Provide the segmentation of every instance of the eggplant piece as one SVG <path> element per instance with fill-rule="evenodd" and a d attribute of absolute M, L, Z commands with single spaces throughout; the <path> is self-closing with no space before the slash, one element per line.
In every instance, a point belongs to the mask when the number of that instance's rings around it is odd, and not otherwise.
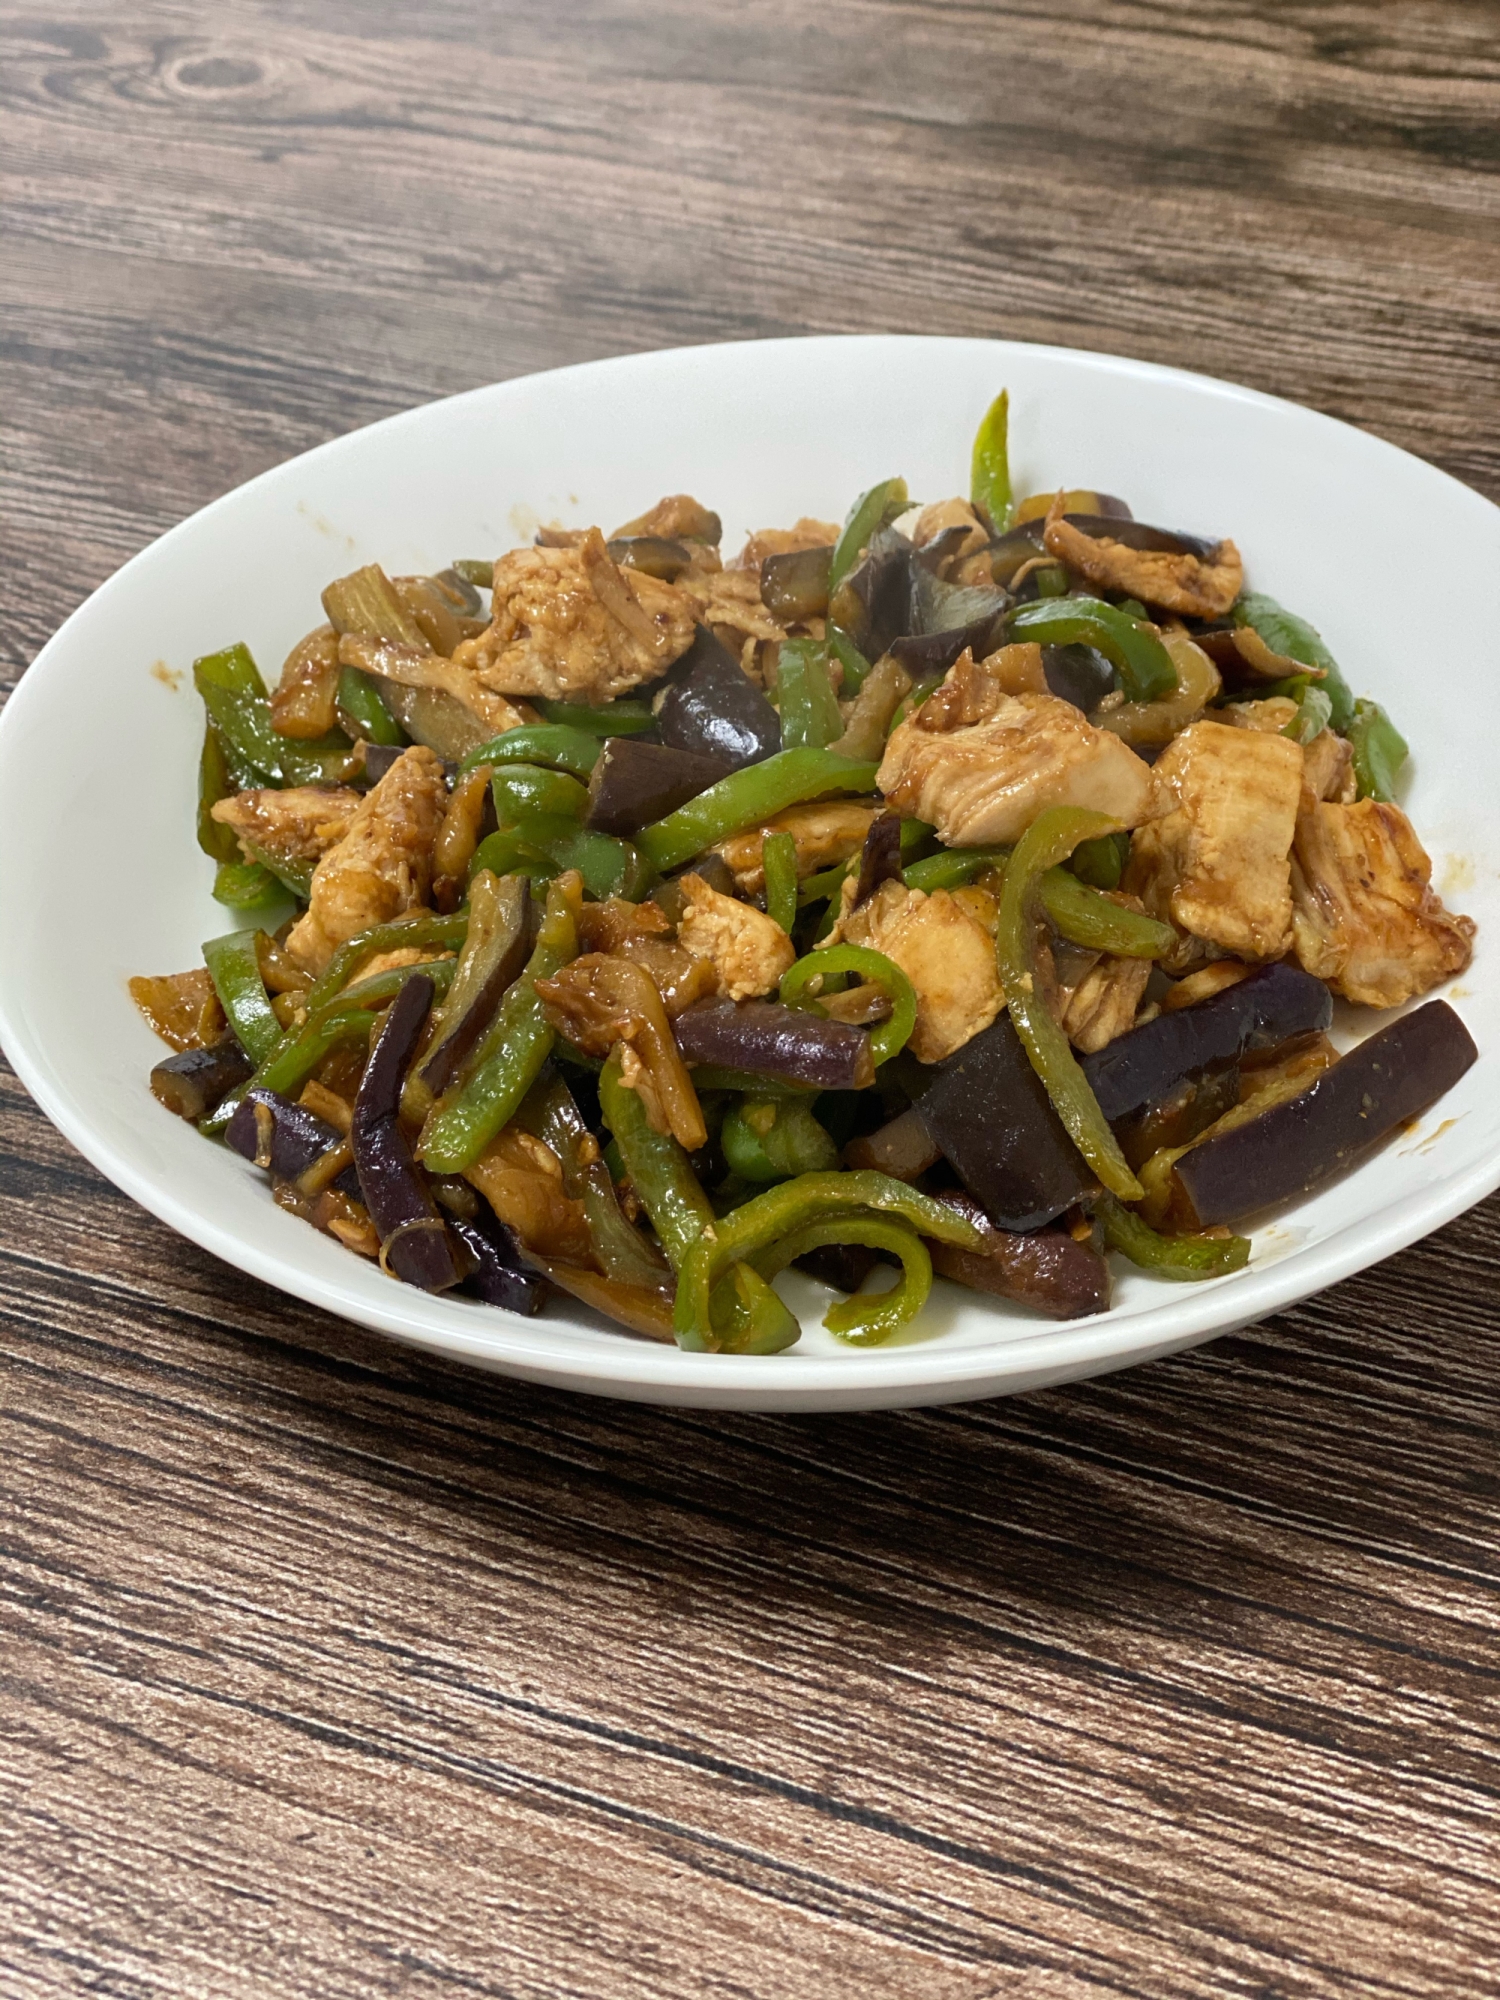
<path fill-rule="evenodd" d="M 767 556 L 762 562 L 760 572 L 760 590 L 762 602 L 775 618 L 788 625 L 826 615 L 828 608 L 832 545 Z"/>
<path fill-rule="evenodd" d="M 1220 544 L 1217 540 L 1159 528 L 1138 521 L 1100 514 L 1078 513 L 1063 517 L 1076 529 L 1093 539 L 1111 539 L 1123 545 L 1139 551 L 1194 555 L 1201 560 L 1206 559 Z"/>
<path fill-rule="evenodd" d="M 945 561 L 956 555 L 973 531 L 972 525 L 958 522 L 940 531 L 932 540 L 917 547 L 913 557 L 913 564 L 936 575 Z"/>
<path fill-rule="evenodd" d="M 870 825 L 862 848 L 860 869 L 852 907 L 858 909 L 886 880 L 899 880 L 902 874 L 901 821 L 899 814 L 887 811 L 877 815 Z"/>
<path fill-rule="evenodd" d="M 381 1244 L 381 1262 L 394 1276 L 430 1292 L 454 1288 L 464 1275 L 457 1262 L 452 1241 L 398 1121 L 402 1088 L 430 1009 L 435 989 L 432 978 L 418 971 L 405 981 L 374 1043 L 356 1094 L 350 1136 L 362 1197 Z"/>
<path fill-rule="evenodd" d="M 1050 693 L 1088 714 L 1092 713 L 1115 686 L 1115 670 L 1113 664 L 1095 649 L 1080 643 L 1060 646 L 1044 645 L 1042 649 L 1043 671 Z"/>
<path fill-rule="evenodd" d="M 197 1121 L 215 1110 L 224 1097 L 253 1075 L 255 1066 L 231 1031 L 208 1047 L 185 1050 L 159 1062 L 150 1070 L 149 1087 L 158 1101 L 177 1116 Z"/>
<path fill-rule="evenodd" d="M 875 1070 L 865 1030 L 775 1002 L 710 1000 L 686 1009 L 671 1025 L 680 1051 L 688 1062 L 703 1063 L 825 1089 L 862 1089 L 873 1083 Z"/>
<path fill-rule="evenodd" d="M 493 739 L 494 730 L 452 695 L 440 689 L 408 686 L 380 675 L 371 667 L 365 669 L 377 683 L 379 693 L 388 710 L 412 742 L 426 746 L 447 762 L 458 763 L 469 751 Z"/>
<path fill-rule="evenodd" d="M 1082 1070 L 1109 1123 L 1132 1118 L 1172 1095 L 1186 1079 L 1206 1070 L 1234 1064 L 1249 1052 L 1270 1048 L 1296 1037 L 1326 1030 L 1332 1019 L 1332 998 L 1325 984 L 1289 962 L 1263 966 L 1239 982 L 1194 1005 L 1165 1014 L 1122 1035 L 1081 1061 Z"/>
<path fill-rule="evenodd" d="M 404 753 L 405 745 L 379 745 L 365 741 L 364 774 L 372 787 L 380 781 Z"/>
<path fill-rule="evenodd" d="M 492 1020 L 503 995 L 521 971 L 529 954 L 530 882 L 522 876 L 496 877 L 488 871 L 479 871 L 471 885 L 469 929 L 454 979 L 440 1015 L 437 1036 L 406 1087 L 407 1107 L 413 1118 L 424 1115 L 434 1099 L 450 1086 Z"/>
<path fill-rule="evenodd" d="M 652 535 L 614 537 L 606 545 L 608 555 L 619 567 L 632 568 L 658 579 L 673 583 L 692 562 L 694 553 L 680 541 Z"/>
<path fill-rule="evenodd" d="M 1235 1063 L 1194 1074 L 1137 1116 L 1118 1122 L 1114 1129 L 1129 1166 L 1138 1171 L 1157 1149 L 1186 1147 L 1240 1101 L 1240 1067 Z"/>
<path fill-rule="evenodd" d="M 1002 621 L 1011 601 L 1006 593 L 991 586 L 957 586 L 936 578 L 925 566 L 913 561 L 909 568 L 910 602 L 906 633 L 891 640 L 889 653 L 915 680 L 946 672 L 967 647 L 980 660 L 1000 643 Z"/>
<path fill-rule="evenodd" d="M 983 618 L 969 625 L 929 635 L 910 635 L 892 640 L 888 654 L 916 681 L 929 680 L 932 676 L 945 674 L 967 648 L 978 660 L 994 650 L 998 620 L 996 616 Z"/>
<path fill-rule="evenodd" d="M 267 1170 L 275 1180 L 296 1181 L 322 1156 L 343 1144 L 343 1135 L 328 1121 L 278 1092 L 257 1086 L 246 1093 L 223 1133 L 227 1144 L 243 1157 Z M 353 1168 L 346 1168 L 332 1184 L 353 1199 L 360 1199 L 360 1187 Z"/>
<path fill-rule="evenodd" d="M 446 1223 L 471 1265 L 461 1288 L 486 1303 L 528 1317 L 539 1314 L 550 1292 L 549 1280 L 524 1263 L 519 1241 L 509 1226 L 482 1207 L 473 1219 L 450 1214 Z"/>
<path fill-rule="evenodd" d="M 961 1194 L 943 1192 L 936 1197 L 985 1230 L 985 1248 L 975 1253 L 927 1239 L 935 1273 L 973 1289 L 1021 1303 L 1054 1319 L 1072 1319 L 1108 1311 L 1112 1283 L 1106 1259 L 1089 1242 L 1076 1240 L 1066 1229 L 1050 1227 L 1023 1234 L 994 1229 L 981 1207 Z"/>
<path fill-rule="evenodd" d="M 893 641 L 912 630 L 912 568 L 915 551 L 910 541 L 894 529 L 881 529 L 869 542 L 865 556 L 830 598 L 829 615 L 869 660 L 876 660 L 889 650 Z"/>
<path fill-rule="evenodd" d="M 589 804 L 584 822 L 589 829 L 626 839 L 672 812 L 727 775 L 731 767 L 723 759 L 627 737 L 606 738 L 589 780 Z"/>
<path fill-rule="evenodd" d="M 1009 1017 L 1006 1013 L 942 1063 L 916 1107 L 930 1136 L 968 1189 L 998 1228 L 1016 1231 L 1035 1230 L 1097 1190 L 1097 1182 L 1065 1131 Z"/>
<path fill-rule="evenodd" d="M 1173 1167 L 1173 1211 L 1196 1230 L 1234 1222 L 1256 1211 L 1312 1192 L 1371 1153 L 1393 1130 L 1426 1111 L 1454 1085 L 1477 1060 L 1477 1049 L 1465 1025 L 1447 1002 L 1429 1002 L 1375 1034 L 1320 1074 L 1305 1091 L 1189 1148 Z"/>
<path fill-rule="evenodd" d="M 941 1148 L 932 1137 L 917 1108 L 912 1106 L 875 1131 L 850 1140 L 844 1151 L 845 1164 L 856 1169 L 872 1169 L 911 1184 L 936 1164 L 942 1156 Z"/>
<path fill-rule="evenodd" d="M 587 1268 L 554 1261 L 529 1250 L 525 1252 L 528 1263 L 559 1288 L 630 1331 L 665 1344 L 675 1344 L 673 1319 L 674 1293 L 670 1286 L 660 1289 L 622 1282 Z"/>
<path fill-rule="evenodd" d="M 718 760 L 730 771 L 761 761 L 781 749 L 780 720 L 774 708 L 712 632 L 700 624 L 693 644 L 671 670 L 671 683 L 657 710 L 657 730 L 666 747 Z"/>

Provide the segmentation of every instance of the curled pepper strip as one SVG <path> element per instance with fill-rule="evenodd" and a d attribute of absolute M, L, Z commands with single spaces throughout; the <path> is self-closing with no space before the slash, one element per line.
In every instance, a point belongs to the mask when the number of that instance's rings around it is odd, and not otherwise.
<path fill-rule="evenodd" d="M 1123 609 L 1091 597 L 1069 595 L 1041 599 L 1018 607 L 1009 617 L 1009 637 L 1057 645 L 1081 643 L 1094 647 L 1117 667 L 1128 700 L 1142 702 L 1166 700 L 1178 688 L 1178 674 L 1168 650 L 1153 626 L 1132 616 Z"/>
<path fill-rule="evenodd" d="M 459 951 L 466 940 L 468 924 L 467 913 L 444 916 L 409 916 L 373 926 L 360 933 L 338 950 L 308 992 L 306 1002 L 309 1017 L 342 992 L 358 965 L 372 955 L 406 947 Z"/>
<path fill-rule="evenodd" d="M 715 1288 L 732 1265 L 748 1260 L 794 1230 L 856 1211 L 898 1215 L 922 1234 L 972 1251 L 983 1247 L 983 1233 L 954 1209 L 882 1173 L 863 1171 L 808 1173 L 767 1190 L 721 1219 L 689 1251 L 680 1270 L 674 1324 L 679 1346 L 696 1351 L 716 1350 L 719 1342 L 710 1308 Z"/>
<path fill-rule="evenodd" d="M 672 1135 L 657 1132 L 650 1123 L 640 1091 L 624 1087 L 618 1048 L 606 1063 L 599 1077 L 600 1107 L 606 1124 L 616 1140 L 631 1184 L 644 1207 L 674 1268 L 679 1267 L 687 1252 L 714 1223 L 713 1210 L 695 1174 L 687 1152 Z"/>
<path fill-rule="evenodd" d="M 638 836 L 637 846 L 655 868 L 665 873 L 717 842 L 766 820 L 789 807 L 832 793 L 866 793 L 875 791 L 878 766 L 873 762 L 854 762 L 825 749 L 805 748 L 782 751 L 731 774 Z"/>
<path fill-rule="evenodd" d="M 821 982 L 820 989 L 832 977 L 848 974 L 880 987 L 892 1004 L 891 1018 L 877 1025 L 870 1033 L 870 1054 L 877 1067 L 896 1055 L 908 1041 L 916 1025 L 917 1005 L 915 992 L 907 975 L 887 956 L 867 947 L 841 944 L 810 952 L 791 966 L 780 982 L 779 997 L 786 1006 L 806 1005 L 817 998 L 807 992 L 815 979 Z"/>
<path fill-rule="evenodd" d="M 1123 906 L 1064 868 L 1054 866 L 1041 875 L 1038 892 L 1044 912 L 1062 937 L 1081 946 L 1125 957 L 1160 958 L 1173 948 L 1177 936 L 1170 925 Z M 1002 846 L 947 850 L 918 861 L 902 872 L 906 887 L 928 892 L 960 886 L 977 876 L 1008 865 L 1013 851 Z"/>
<path fill-rule="evenodd" d="M 1117 823 L 1102 813 L 1071 807 L 1051 807 L 1040 814 L 1018 844 L 1006 869 L 996 932 L 997 967 L 1010 1015 L 1034 1068 L 1072 1140 L 1107 1189 L 1122 1200 L 1141 1200 L 1144 1190 L 1127 1163 L 1060 1026 L 1049 1011 L 1037 982 L 1032 954 L 1033 914 L 1043 875 L 1067 857 L 1080 841 L 1117 831 Z"/>
<path fill-rule="evenodd" d="M 459 768 L 464 775 L 483 764 L 496 768 L 513 762 L 538 765 L 569 773 L 578 779 L 587 779 L 602 752 L 602 739 L 592 734 L 560 723 L 518 726 L 466 753 Z"/>
<path fill-rule="evenodd" d="M 755 1268 L 768 1279 L 805 1253 L 833 1244 L 860 1244 L 896 1255 L 902 1267 L 902 1278 L 894 1288 L 875 1294 L 856 1294 L 832 1306 L 823 1319 L 824 1328 L 851 1344 L 873 1346 L 916 1317 L 930 1294 L 933 1273 L 930 1255 L 914 1229 L 907 1222 L 873 1213 L 853 1214 L 806 1225 L 755 1257 Z"/>
<path fill-rule="evenodd" d="M 1094 1199 L 1094 1211 L 1103 1229 L 1107 1246 L 1127 1257 L 1133 1263 L 1161 1278 L 1195 1281 L 1224 1275 L 1245 1267 L 1252 1249 L 1249 1239 L 1240 1236 L 1164 1235 L 1151 1228 L 1142 1218 L 1106 1194 Z"/>

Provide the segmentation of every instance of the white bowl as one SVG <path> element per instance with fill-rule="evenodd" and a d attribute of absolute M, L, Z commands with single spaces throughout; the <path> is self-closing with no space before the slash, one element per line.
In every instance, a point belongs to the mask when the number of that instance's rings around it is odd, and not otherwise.
<path fill-rule="evenodd" d="M 1296 406 L 1198 376 L 1100 355 L 999 342 L 873 336 L 702 347 L 603 361 L 479 390 L 393 418 L 312 451 L 216 502 L 135 557 L 70 618 L 34 663 L 0 719 L 0 1039 L 24 1083 L 68 1138 L 111 1180 L 178 1231 L 238 1267 L 318 1306 L 407 1342 L 533 1381 L 666 1403 L 804 1410 L 927 1404 L 1029 1389 L 1164 1354 L 1257 1319 L 1402 1248 L 1500 1183 L 1500 997 L 1484 976 L 1500 926 L 1495 704 L 1500 623 L 1500 511 L 1447 476 L 1379 440 Z M 691 491 L 722 512 L 730 549 L 747 531 L 807 514 L 839 519 L 857 490 L 898 471 L 922 499 L 964 490 L 974 425 L 999 387 L 1009 386 L 1017 490 L 1086 484 L 1125 495 L 1140 518 L 1236 538 L 1252 579 L 1317 624 L 1356 688 L 1386 702 L 1414 749 L 1408 806 L 1443 890 L 1482 925 L 1474 969 L 1450 992 L 1480 1045 L 1481 1061 L 1420 1124 L 1350 1176 L 1259 1230 L 1247 1270 L 1203 1285 L 1168 1285 L 1121 1267 L 1109 1314 L 1059 1326 L 943 1283 L 906 1339 L 877 1350 L 843 1349 L 818 1324 L 828 1295 L 796 1275 L 784 1281 L 807 1329 L 794 1351 L 764 1358 L 689 1354 L 634 1340 L 569 1304 L 532 1321 L 403 1287 L 274 1206 L 259 1174 L 158 1107 L 145 1082 L 162 1049 L 127 997 L 126 978 L 198 963 L 200 941 L 233 927 L 192 835 L 201 710 L 188 673 L 193 657 L 243 638 L 273 678 L 289 645 L 320 619 L 319 592 L 328 579 L 373 560 L 396 572 L 423 571 L 527 541 L 539 521 L 615 524 L 668 492 Z"/>

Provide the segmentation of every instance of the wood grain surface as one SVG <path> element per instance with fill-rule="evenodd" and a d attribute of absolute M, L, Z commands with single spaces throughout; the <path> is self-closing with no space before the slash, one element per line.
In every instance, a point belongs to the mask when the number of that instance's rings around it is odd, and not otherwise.
<path fill-rule="evenodd" d="M 1188 1356 L 1059 1393 L 932 1413 L 812 1420 L 663 1413 L 542 1393 L 417 1358 L 294 1304 L 180 1242 L 87 1169 L 0 1071 L 0 1993 L 123 1996 L 896 1996 L 927 2000 L 1500 1994 L 1499 1204 L 1277 1320 Z M 2 7 L 5 686 L 78 601 L 158 531 L 289 453 L 425 398 L 555 363 L 676 342 L 851 328 L 999 334 L 1116 350 L 1248 381 L 1369 426 L 1500 498 L 1500 21 L 1494 2 L 890 0 L 573 0 Z"/>

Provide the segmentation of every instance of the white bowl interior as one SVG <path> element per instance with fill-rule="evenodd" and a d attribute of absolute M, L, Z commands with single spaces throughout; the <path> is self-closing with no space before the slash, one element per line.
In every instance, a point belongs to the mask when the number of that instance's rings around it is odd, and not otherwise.
<path fill-rule="evenodd" d="M 665 1400 L 769 1408 L 861 1407 L 995 1393 L 1122 1365 L 1246 1322 L 1395 1250 L 1479 1197 L 1500 1179 L 1500 996 L 1484 974 L 1499 911 L 1490 699 L 1500 627 L 1500 511 L 1431 467 L 1329 418 L 1203 378 L 1101 356 L 1015 344 L 888 337 L 773 342 L 692 349 L 597 363 L 496 386 L 420 409 L 324 446 L 228 495 L 142 552 L 78 610 L 34 663 L 0 720 L 0 1036 L 22 1078 L 70 1139 L 115 1182 L 173 1226 L 232 1263 L 361 1324 L 492 1367 L 588 1390 Z M 579 1308 L 532 1322 L 401 1287 L 274 1207 L 253 1171 L 156 1107 L 144 1081 L 161 1048 L 127 999 L 126 978 L 195 964 L 201 940 L 231 928 L 191 830 L 202 713 L 188 674 L 194 656 L 244 638 L 271 679 L 292 642 L 320 620 L 319 592 L 329 579 L 372 559 L 401 573 L 527 541 L 539 521 L 615 525 L 666 492 L 691 491 L 723 513 L 728 549 L 752 529 L 810 514 L 838 519 L 856 491 L 897 470 L 924 500 L 964 490 L 973 427 L 1000 386 L 1011 389 L 1013 469 L 1022 490 L 1087 484 L 1125 495 L 1139 517 L 1236 538 L 1252 580 L 1316 623 L 1357 689 L 1385 700 L 1414 747 L 1407 803 L 1445 896 L 1481 922 L 1475 966 L 1450 992 L 1481 1048 L 1481 1062 L 1421 1125 L 1336 1186 L 1259 1229 L 1250 1270 L 1200 1287 L 1169 1286 L 1122 1269 L 1109 1315 L 1063 1327 L 942 1284 L 916 1331 L 879 1351 L 844 1349 L 817 1324 L 826 1293 L 795 1275 L 784 1282 L 807 1327 L 797 1349 L 779 1358 L 692 1356 L 623 1338 Z M 1344 1026 L 1363 1033 L 1382 1018 L 1348 1011 Z"/>

